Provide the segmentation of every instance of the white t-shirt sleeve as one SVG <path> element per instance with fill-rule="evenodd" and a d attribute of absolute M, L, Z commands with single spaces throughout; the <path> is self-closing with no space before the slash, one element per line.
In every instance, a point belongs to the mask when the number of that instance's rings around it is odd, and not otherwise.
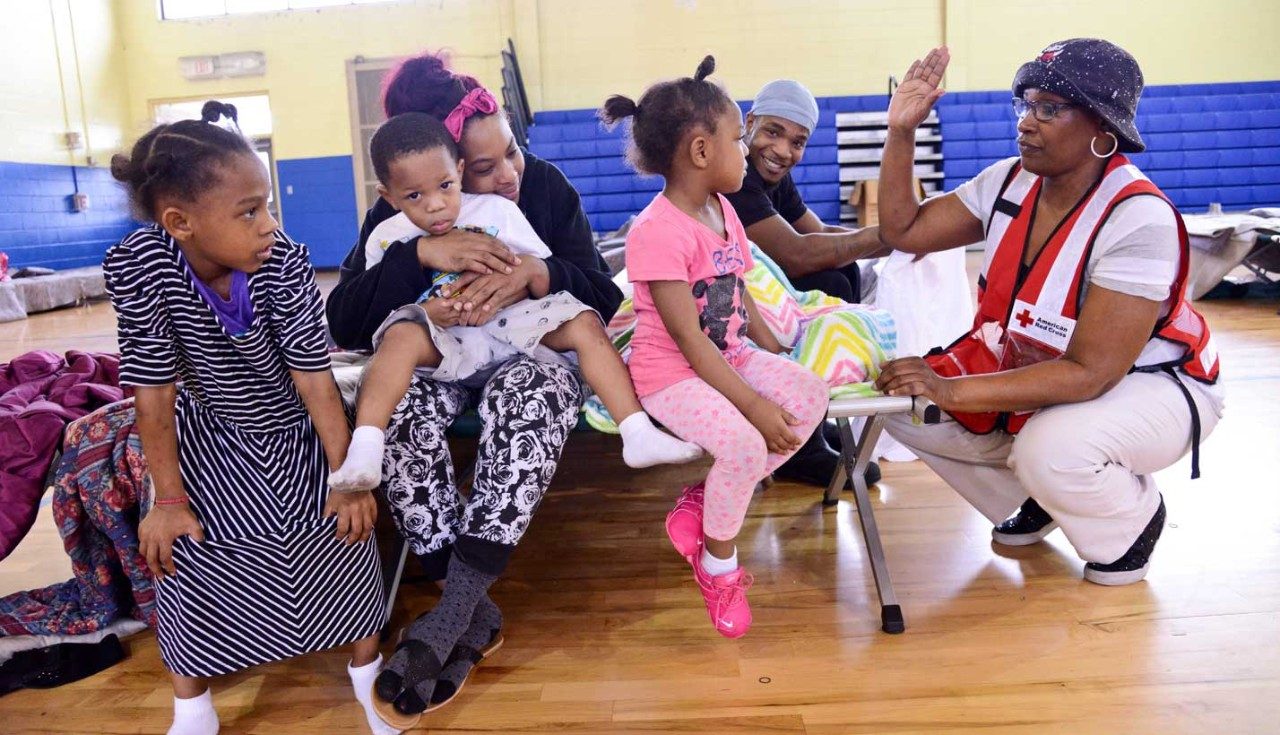
<path fill-rule="evenodd" d="M 378 224 L 366 240 L 365 249 L 365 269 L 367 270 L 380 263 L 387 248 L 394 243 L 423 235 L 424 231 L 414 225 L 402 211 Z"/>
<path fill-rule="evenodd" d="M 470 226 L 482 229 L 494 228 L 498 239 L 517 254 L 545 258 L 551 255 L 549 247 L 541 240 L 517 205 L 504 197 L 495 194 L 475 195 L 464 194 L 457 223 L 461 226 Z"/>
<path fill-rule="evenodd" d="M 1019 159 L 1014 157 L 997 162 L 988 167 L 973 178 L 958 187 L 953 191 L 974 217 L 981 221 L 985 229 L 1001 187 L 1013 166 Z"/>
<path fill-rule="evenodd" d="M 1119 204 L 1099 233 L 1087 269 L 1088 282 L 1106 289 L 1158 302 L 1167 300 L 1176 277 L 1181 254 L 1175 215 L 1169 204 L 1153 196 L 1139 196 Z"/>

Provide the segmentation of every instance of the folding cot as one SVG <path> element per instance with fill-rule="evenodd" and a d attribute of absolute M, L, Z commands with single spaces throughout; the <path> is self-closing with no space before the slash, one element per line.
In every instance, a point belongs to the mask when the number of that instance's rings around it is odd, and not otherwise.
<path fill-rule="evenodd" d="M 886 557 L 874 516 L 865 474 L 887 417 L 894 414 L 910 412 L 925 423 L 937 423 L 940 419 L 940 410 L 927 399 L 906 397 L 876 396 L 835 398 L 829 405 L 827 417 L 835 420 L 840 431 L 842 460 L 824 493 L 823 506 L 835 506 L 844 487 L 851 486 L 881 606 L 881 627 L 885 633 L 902 633 L 905 629 L 905 621 L 891 582 Z M 409 553 L 408 544 L 397 535 L 394 549 L 384 569 L 388 611 L 394 605 Z M 860 434 L 856 439 L 849 419 L 865 419 Z M 469 483 L 474 470 L 469 468 L 457 479 L 460 486 Z M 579 428 L 585 428 L 585 422 L 579 422 Z"/>

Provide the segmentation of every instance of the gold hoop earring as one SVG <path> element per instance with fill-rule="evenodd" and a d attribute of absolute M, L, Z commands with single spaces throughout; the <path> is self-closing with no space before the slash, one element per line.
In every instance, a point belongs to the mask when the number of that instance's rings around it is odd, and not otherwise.
<path fill-rule="evenodd" d="M 1105 159 L 1115 154 L 1118 150 L 1119 144 L 1118 137 L 1113 133 L 1107 131 L 1103 135 L 1110 136 L 1113 142 L 1113 147 L 1109 152 L 1102 154 L 1097 153 L 1094 147 L 1094 143 L 1099 136 L 1095 136 L 1091 141 L 1090 146 L 1090 151 L 1093 156 L 1100 159 Z"/>

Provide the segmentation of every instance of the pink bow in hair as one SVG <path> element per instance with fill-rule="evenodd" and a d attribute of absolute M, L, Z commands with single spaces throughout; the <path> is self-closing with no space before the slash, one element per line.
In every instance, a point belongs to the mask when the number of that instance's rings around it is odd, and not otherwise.
<path fill-rule="evenodd" d="M 460 142 L 464 125 L 467 119 L 473 115 L 478 113 L 486 115 L 496 113 L 499 109 L 496 100 L 490 92 L 482 87 L 478 87 L 469 91 L 443 121 L 445 127 L 456 142 Z"/>

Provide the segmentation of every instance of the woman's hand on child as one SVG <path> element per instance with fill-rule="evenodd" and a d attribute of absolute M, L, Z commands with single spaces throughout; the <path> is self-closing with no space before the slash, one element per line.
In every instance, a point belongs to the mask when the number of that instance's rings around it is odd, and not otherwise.
<path fill-rule="evenodd" d="M 759 395 L 756 401 L 744 412 L 746 417 L 761 434 L 765 441 L 769 452 L 780 454 L 790 452 L 799 448 L 802 442 L 791 429 L 792 426 L 799 426 L 800 421 L 779 405 Z"/>
<path fill-rule="evenodd" d="M 373 532 L 377 514 L 377 505 L 372 493 L 368 491 L 349 493 L 330 491 L 323 513 L 324 517 L 337 516 L 336 538 L 345 541 L 347 545 L 363 542 L 369 539 Z"/>
<path fill-rule="evenodd" d="M 173 560 L 172 551 L 175 540 L 182 536 L 189 536 L 193 541 L 200 542 L 204 541 L 203 530 L 194 514 L 187 505 L 155 505 L 140 522 L 138 530 L 139 549 L 145 558 L 149 568 L 156 580 L 175 575 L 177 571 Z"/>
<path fill-rule="evenodd" d="M 454 289 L 449 292 L 457 294 L 455 299 L 462 304 L 462 314 L 459 322 L 465 326 L 479 326 L 485 324 L 501 309 L 527 297 L 527 288 L 522 285 L 517 278 L 506 274 L 496 274 L 481 276 L 468 273 L 453 284 Z"/>
<path fill-rule="evenodd" d="M 436 271 L 457 273 L 468 272 L 480 274 L 503 273 L 510 274 L 521 261 L 509 248 L 497 239 L 485 234 L 463 230 L 454 230 L 443 235 L 428 237 L 419 237 L 417 244 L 418 257 L 422 266 Z"/>

